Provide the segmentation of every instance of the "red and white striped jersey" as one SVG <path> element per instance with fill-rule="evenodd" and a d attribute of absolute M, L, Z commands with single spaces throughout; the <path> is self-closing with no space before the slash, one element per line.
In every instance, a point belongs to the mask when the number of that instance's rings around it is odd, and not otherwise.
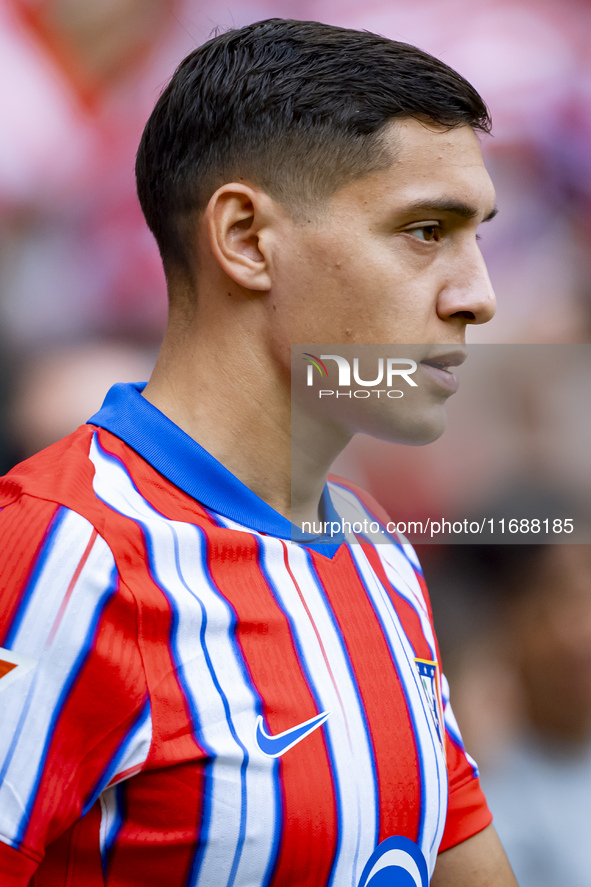
<path fill-rule="evenodd" d="M 329 546 L 292 542 L 291 525 L 140 395 L 141 388 L 119 384 L 112 389 L 99 413 L 72 435 L 15 468 L 0 483 L 0 881 L 4 887 L 79 887 L 367 887 L 386 883 L 427 887 L 439 852 L 481 831 L 491 820 L 472 761 L 465 754 L 441 673 L 426 589 L 414 551 L 396 539 L 380 545 L 339 538 Z M 374 505 L 336 478 L 325 491 L 324 508 L 375 517 Z"/>

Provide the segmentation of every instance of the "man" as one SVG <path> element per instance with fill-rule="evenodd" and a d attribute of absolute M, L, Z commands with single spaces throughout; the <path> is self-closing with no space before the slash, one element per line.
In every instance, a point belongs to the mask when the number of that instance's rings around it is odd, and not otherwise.
<path fill-rule="evenodd" d="M 10 472 L 1 488 L 4 696 L 7 716 L 1 742 L 0 865 L 6 885 L 24 885 L 38 867 L 35 884 L 250 885 L 433 885 L 454 887 L 515 884 L 449 708 L 420 569 L 411 549 L 394 538 L 387 544 L 293 542 L 291 523 L 330 515 L 343 497 L 362 511 L 372 507 L 341 484 L 325 485 L 333 457 L 357 429 L 416 444 L 440 434 L 467 324 L 490 320 L 495 302 L 476 242 L 476 226 L 494 213 L 494 195 L 473 130 L 489 128 L 485 107 L 470 85 L 444 65 L 412 47 L 315 23 L 270 20 L 216 37 L 184 60 L 150 117 L 137 156 L 138 191 L 146 217 L 159 245 L 169 285 L 170 321 L 156 368 L 146 389 L 117 385 L 89 425 Z M 414 416 L 364 405 L 321 413 L 295 398 L 296 494 L 292 510 L 290 459 L 290 344 L 304 342 L 383 343 L 421 343 L 422 396 Z"/>

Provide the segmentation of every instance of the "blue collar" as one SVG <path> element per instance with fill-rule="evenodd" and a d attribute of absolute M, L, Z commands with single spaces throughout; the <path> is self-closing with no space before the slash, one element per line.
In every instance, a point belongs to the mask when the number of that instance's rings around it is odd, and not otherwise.
<path fill-rule="evenodd" d="M 160 473 L 180 489 L 212 511 L 256 531 L 285 539 L 297 539 L 330 559 L 344 540 L 343 532 L 329 538 L 331 542 L 322 542 L 323 537 L 303 534 L 284 517 L 267 504 L 193 439 L 141 395 L 145 384 L 126 384 L 118 383 L 110 389 L 100 410 L 89 419 L 88 423 L 105 429 L 124 441 Z M 339 521 L 326 486 L 322 496 L 323 521 Z"/>

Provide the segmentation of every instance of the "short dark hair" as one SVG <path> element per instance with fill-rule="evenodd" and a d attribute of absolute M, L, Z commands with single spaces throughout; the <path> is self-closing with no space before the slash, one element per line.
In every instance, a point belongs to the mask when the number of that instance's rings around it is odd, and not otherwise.
<path fill-rule="evenodd" d="M 271 19 L 215 36 L 184 59 L 159 99 L 144 131 L 137 154 L 136 174 L 139 199 L 148 224 L 157 241 L 166 268 L 190 265 L 184 230 L 188 219 L 205 208 L 210 197 L 221 184 L 241 178 L 265 190 L 297 216 L 298 209 L 326 199 L 348 182 L 391 164 L 380 137 L 382 129 L 395 118 L 411 117 L 449 127 L 464 125 L 489 133 L 491 121 L 484 101 L 467 81 L 441 61 L 415 47 L 373 34 L 313 22 Z"/>

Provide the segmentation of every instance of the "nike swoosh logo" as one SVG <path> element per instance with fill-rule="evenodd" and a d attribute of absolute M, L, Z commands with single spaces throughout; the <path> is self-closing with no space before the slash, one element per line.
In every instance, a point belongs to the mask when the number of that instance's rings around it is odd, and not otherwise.
<path fill-rule="evenodd" d="M 323 712 L 318 715 L 275 736 L 269 735 L 264 729 L 262 716 L 258 716 L 256 721 L 255 738 L 258 747 L 262 753 L 269 757 L 278 757 L 282 755 L 310 734 L 324 723 L 330 715 L 330 712 Z"/>

